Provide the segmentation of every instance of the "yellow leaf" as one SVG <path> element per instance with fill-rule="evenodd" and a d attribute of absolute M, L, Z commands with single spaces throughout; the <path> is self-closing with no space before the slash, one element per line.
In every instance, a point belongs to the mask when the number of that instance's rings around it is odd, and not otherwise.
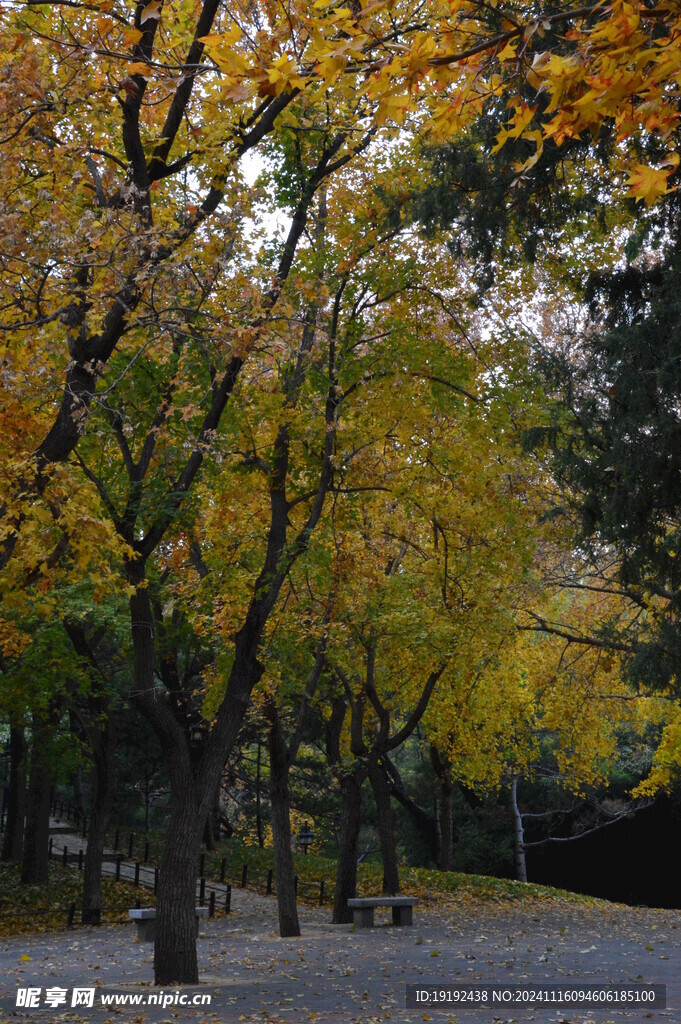
<path fill-rule="evenodd" d="M 152 72 L 149 66 L 142 62 L 133 62 L 127 65 L 128 72 L 133 75 L 138 74 L 148 77 L 152 77 Z"/>
<path fill-rule="evenodd" d="M 652 205 L 660 196 L 669 192 L 667 180 L 673 169 L 655 168 L 642 164 L 637 164 L 628 180 L 629 188 L 626 194 L 629 197 L 635 197 L 637 202 L 645 199 L 646 205 Z"/>
<path fill-rule="evenodd" d="M 497 58 L 502 61 L 507 60 L 515 59 L 517 55 L 516 50 L 516 44 L 509 41 L 499 53 Z"/>
<path fill-rule="evenodd" d="M 139 42 L 143 35 L 142 31 L 136 28 L 131 28 L 124 31 L 122 35 L 122 39 L 125 44 L 132 46 Z"/>
<path fill-rule="evenodd" d="M 505 129 L 502 128 L 497 136 L 497 141 L 495 146 L 491 149 L 490 153 L 494 154 L 501 150 L 509 136 L 509 132 Z"/>

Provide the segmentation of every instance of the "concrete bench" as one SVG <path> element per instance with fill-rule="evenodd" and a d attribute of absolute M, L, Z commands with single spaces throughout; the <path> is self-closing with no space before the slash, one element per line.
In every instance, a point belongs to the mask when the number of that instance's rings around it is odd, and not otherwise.
<path fill-rule="evenodd" d="M 137 935 L 139 942 L 153 942 L 155 939 L 155 928 L 156 908 L 134 908 L 129 910 L 129 917 L 136 922 L 138 931 Z M 195 907 L 196 933 L 197 937 L 199 933 L 199 919 L 208 915 L 209 911 L 208 907 Z"/>
<path fill-rule="evenodd" d="M 359 927 L 374 927 L 374 908 L 379 907 L 390 907 L 392 911 L 392 923 L 397 926 L 412 925 L 412 907 L 419 902 L 417 897 L 394 896 L 392 897 L 373 897 L 348 899 L 348 906 L 353 912 L 353 923 Z"/>

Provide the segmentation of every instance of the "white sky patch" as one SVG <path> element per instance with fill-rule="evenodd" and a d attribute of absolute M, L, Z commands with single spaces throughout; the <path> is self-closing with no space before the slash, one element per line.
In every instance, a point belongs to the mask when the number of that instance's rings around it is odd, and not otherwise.
<path fill-rule="evenodd" d="M 290 227 L 291 218 L 275 206 L 273 201 L 269 201 L 264 197 L 256 203 L 257 216 L 245 222 L 244 228 L 249 241 L 254 239 L 257 234 L 263 244 L 278 238 L 284 238 Z M 266 162 L 258 151 L 249 151 L 240 159 L 240 170 L 247 185 L 251 188 L 255 187 L 260 176 L 266 168 Z"/>

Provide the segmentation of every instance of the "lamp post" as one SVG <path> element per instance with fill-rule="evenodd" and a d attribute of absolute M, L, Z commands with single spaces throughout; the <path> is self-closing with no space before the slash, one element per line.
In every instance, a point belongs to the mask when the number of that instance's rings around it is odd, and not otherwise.
<path fill-rule="evenodd" d="M 298 840 L 301 846 L 303 847 L 304 855 L 307 856 L 308 848 L 314 840 L 314 835 L 310 830 L 307 822 L 305 822 L 303 828 L 298 835 Z"/>

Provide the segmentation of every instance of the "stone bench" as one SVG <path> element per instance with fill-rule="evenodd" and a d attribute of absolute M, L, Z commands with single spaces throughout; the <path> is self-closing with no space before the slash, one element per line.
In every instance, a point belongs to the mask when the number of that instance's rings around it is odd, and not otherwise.
<path fill-rule="evenodd" d="M 348 899 L 348 906 L 353 912 L 353 923 L 359 927 L 374 927 L 374 908 L 379 907 L 390 907 L 392 911 L 392 924 L 398 926 L 412 925 L 412 907 L 419 902 L 417 897 L 394 896 L 392 897 L 373 897 Z"/>
<path fill-rule="evenodd" d="M 137 936 L 139 942 L 153 942 L 155 939 L 155 928 L 156 908 L 134 908 L 129 910 L 129 917 L 136 922 L 138 931 Z M 209 911 L 208 907 L 195 907 L 196 933 L 197 937 L 199 933 L 199 919 L 208 915 Z"/>

